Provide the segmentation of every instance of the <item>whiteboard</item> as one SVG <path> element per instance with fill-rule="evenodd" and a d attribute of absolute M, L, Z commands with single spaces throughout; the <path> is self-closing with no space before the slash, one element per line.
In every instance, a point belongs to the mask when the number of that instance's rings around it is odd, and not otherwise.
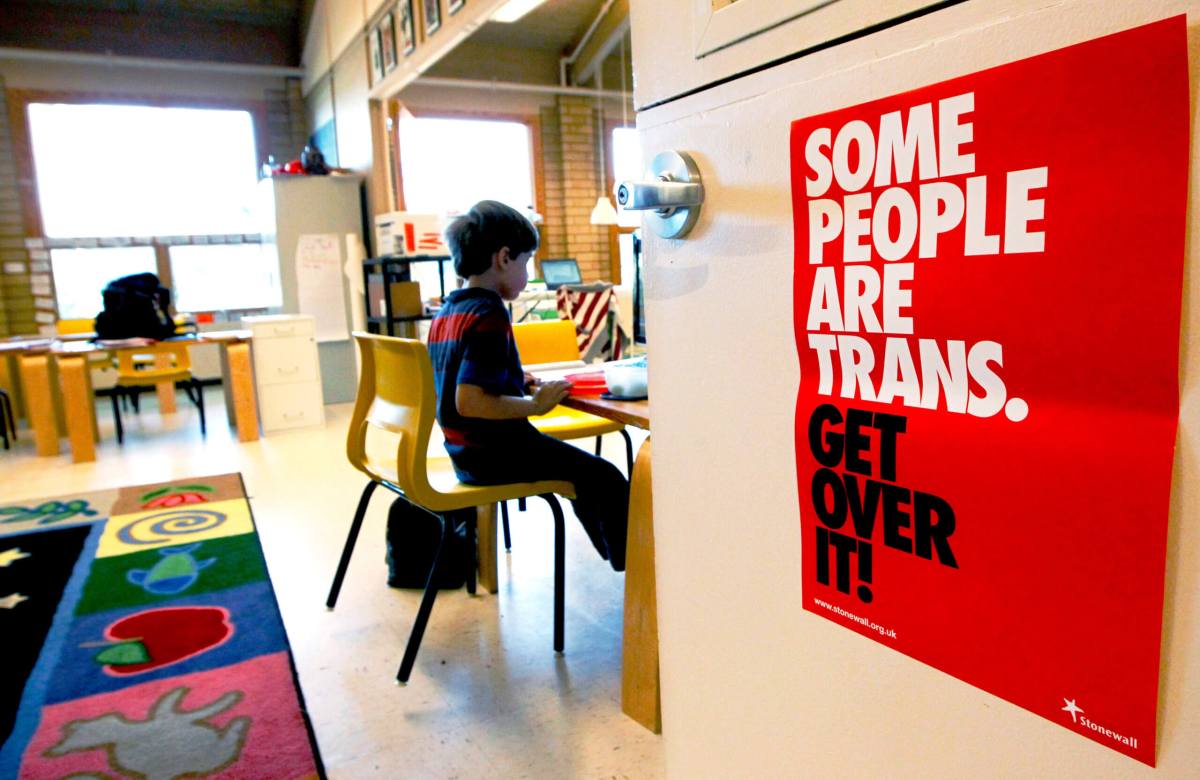
<path fill-rule="evenodd" d="M 317 342 L 343 341 L 349 339 L 349 333 L 345 308 L 344 280 L 341 257 L 340 240 L 338 234 L 301 234 L 298 240 L 295 260 L 298 291 L 298 312 L 314 316 Z"/>

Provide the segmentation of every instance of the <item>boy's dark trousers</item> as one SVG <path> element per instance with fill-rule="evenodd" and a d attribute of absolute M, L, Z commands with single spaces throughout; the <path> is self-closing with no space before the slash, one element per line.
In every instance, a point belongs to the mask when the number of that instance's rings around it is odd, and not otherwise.
<path fill-rule="evenodd" d="M 453 458 L 459 477 L 463 482 L 483 485 L 550 480 L 570 481 L 575 487 L 576 497 L 572 502 L 575 513 L 598 552 L 618 573 L 625 568 L 629 483 L 616 466 L 570 444 L 539 433 L 530 426 L 527 432 L 515 436 L 500 449 L 489 448 L 461 453 Z"/>

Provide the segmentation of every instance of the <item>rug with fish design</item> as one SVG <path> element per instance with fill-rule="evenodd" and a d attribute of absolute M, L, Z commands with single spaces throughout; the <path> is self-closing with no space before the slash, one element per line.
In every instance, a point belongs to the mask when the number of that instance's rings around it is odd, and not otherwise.
<path fill-rule="evenodd" d="M 170 780 L 174 778 L 320 778 L 325 776 L 240 474 L 227 474 L 29 501 L 0 501 L 0 636 L 5 637 L 5 672 L 0 678 L 0 777 Z"/>

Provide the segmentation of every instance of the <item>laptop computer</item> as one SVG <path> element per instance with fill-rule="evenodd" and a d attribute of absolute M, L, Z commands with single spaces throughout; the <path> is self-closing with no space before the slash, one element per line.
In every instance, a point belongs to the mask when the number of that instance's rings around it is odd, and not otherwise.
<path fill-rule="evenodd" d="M 549 290 L 555 290 L 566 284 L 578 284 L 582 283 L 581 273 L 576 260 L 572 258 L 562 259 L 542 259 L 541 264 L 542 276 Z"/>

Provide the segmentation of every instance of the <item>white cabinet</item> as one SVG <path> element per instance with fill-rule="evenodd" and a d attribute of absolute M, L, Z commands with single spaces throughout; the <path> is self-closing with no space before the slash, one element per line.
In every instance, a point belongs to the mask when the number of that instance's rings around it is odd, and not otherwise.
<path fill-rule="evenodd" d="M 263 432 L 324 424 L 323 396 L 313 316 L 304 315 L 270 315 L 243 318 L 243 325 L 252 331 L 252 350 L 257 396 Z"/>
<path fill-rule="evenodd" d="M 345 236 L 351 234 L 362 239 L 361 176 L 337 175 L 333 176 L 287 176 L 265 179 L 260 182 L 263 244 L 278 255 L 282 301 L 281 313 L 296 314 L 302 312 L 296 263 L 301 237 L 311 235 L 337 235 L 336 243 L 345 261 Z M 329 403 L 349 402 L 355 398 L 357 376 L 354 344 L 348 332 L 340 338 L 323 334 L 317 349 L 323 398 Z M 352 295 L 348 285 L 339 284 L 341 302 L 347 322 L 353 322 L 352 308 L 363 306 L 361 298 Z M 336 295 L 322 305 L 337 306 Z"/>

